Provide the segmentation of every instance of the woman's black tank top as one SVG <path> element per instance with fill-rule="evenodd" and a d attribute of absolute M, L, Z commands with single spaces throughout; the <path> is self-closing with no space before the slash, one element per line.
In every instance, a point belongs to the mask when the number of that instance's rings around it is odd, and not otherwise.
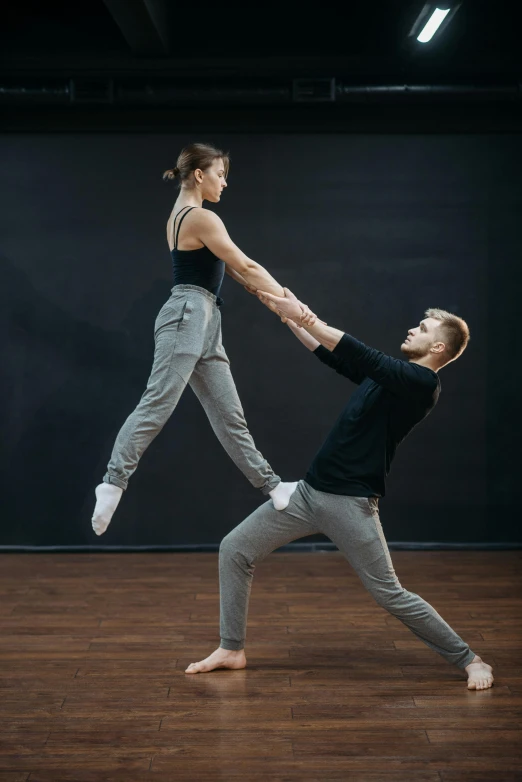
<path fill-rule="evenodd" d="M 174 277 L 174 285 L 182 284 L 194 285 L 206 289 L 217 297 L 220 305 L 219 295 L 225 272 L 225 263 L 215 256 L 206 246 L 195 250 L 179 250 L 177 246 L 180 228 L 183 221 L 187 214 L 196 207 L 185 207 L 174 217 L 174 228 L 176 224 L 176 219 L 183 212 L 175 231 L 174 247 L 171 251 Z"/>

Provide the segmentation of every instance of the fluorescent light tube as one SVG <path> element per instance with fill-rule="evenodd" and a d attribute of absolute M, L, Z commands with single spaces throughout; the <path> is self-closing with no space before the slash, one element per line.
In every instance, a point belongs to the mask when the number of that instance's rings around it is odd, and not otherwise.
<path fill-rule="evenodd" d="M 436 8 L 417 38 L 418 41 L 424 43 L 429 41 L 433 36 L 451 9 L 443 10 Z"/>

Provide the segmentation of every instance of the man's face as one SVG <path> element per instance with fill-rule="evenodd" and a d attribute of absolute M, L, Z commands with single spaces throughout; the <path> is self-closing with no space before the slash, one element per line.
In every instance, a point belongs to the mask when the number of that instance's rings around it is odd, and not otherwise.
<path fill-rule="evenodd" d="M 439 332 L 440 321 L 433 318 L 426 318 L 416 327 L 409 329 L 407 337 L 401 346 L 401 352 L 410 360 L 426 357 L 435 343 L 439 344 L 443 341 Z"/>

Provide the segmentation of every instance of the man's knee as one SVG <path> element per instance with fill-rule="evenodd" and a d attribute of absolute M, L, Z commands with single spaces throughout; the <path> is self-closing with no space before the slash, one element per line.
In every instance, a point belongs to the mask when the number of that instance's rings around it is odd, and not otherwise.
<path fill-rule="evenodd" d="M 393 614 L 400 614 L 408 604 L 411 594 L 399 584 L 395 584 L 386 587 L 382 587 L 372 591 L 372 595 L 378 604 Z"/>
<path fill-rule="evenodd" d="M 417 619 L 426 617 L 426 604 L 418 595 L 407 590 L 402 587 L 384 592 L 376 601 L 391 614 L 403 621 Z"/>
<path fill-rule="evenodd" d="M 237 557 L 242 555 L 241 536 L 236 530 L 233 530 L 225 536 L 220 543 L 219 554 L 220 561 L 237 558 Z"/>

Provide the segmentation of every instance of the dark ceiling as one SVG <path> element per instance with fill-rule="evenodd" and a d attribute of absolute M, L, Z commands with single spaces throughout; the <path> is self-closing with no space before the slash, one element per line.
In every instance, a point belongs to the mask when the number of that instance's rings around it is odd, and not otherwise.
<path fill-rule="evenodd" d="M 340 4 L 335 8 L 319 4 L 237 5 L 180 3 L 166 0 L 10 0 L 2 13 L 0 39 L 4 67 L 9 70 L 41 68 L 46 70 L 93 69 L 149 69 L 158 59 L 164 69 L 175 70 L 179 60 L 212 61 L 218 66 L 235 59 L 257 60 L 260 68 L 268 67 L 270 58 L 281 60 L 320 60 L 315 65 L 322 71 L 321 60 L 332 61 L 360 77 L 368 76 L 386 81 L 392 76 L 424 77 L 428 75 L 454 79 L 502 76 L 517 78 L 520 74 L 522 48 L 515 18 L 516 3 L 469 0 L 463 3 L 444 32 L 427 45 L 408 45 L 408 32 L 424 4 L 423 0 L 373 0 Z M 146 30 L 148 25 L 155 31 L 156 43 Z M 284 70 L 292 63 L 280 62 Z"/>
<path fill-rule="evenodd" d="M 522 52 L 514 11 L 515 3 L 464 0 L 447 27 L 424 46 L 408 34 L 425 2 L 421 0 L 366 0 L 329 7 L 322 4 L 237 5 L 180 3 L 168 0 L 11 0 L 3 11 L 0 28 L 0 104 L 9 109 L 7 127 L 13 129 L 13 105 L 21 118 L 28 109 L 56 107 L 80 107 L 101 105 L 122 111 L 122 107 L 139 106 L 140 111 L 184 106 L 232 108 L 253 106 L 280 107 L 286 104 L 313 103 L 324 113 L 326 104 L 402 102 L 416 100 L 460 103 L 494 102 L 511 104 L 510 114 L 521 110 Z"/>

